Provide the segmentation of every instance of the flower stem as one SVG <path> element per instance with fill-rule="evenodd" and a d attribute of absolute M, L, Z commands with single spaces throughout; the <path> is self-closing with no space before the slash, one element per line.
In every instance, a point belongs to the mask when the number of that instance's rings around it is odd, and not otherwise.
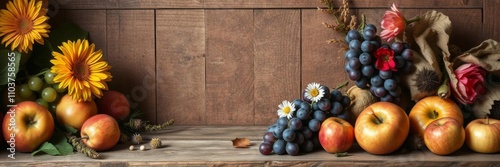
<path fill-rule="evenodd" d="M 416 16 L 414 17 L 407 20 L 406 19 L 406 23 L 407 25 L 420 20 L 420 17 L 418 16 Z"/>

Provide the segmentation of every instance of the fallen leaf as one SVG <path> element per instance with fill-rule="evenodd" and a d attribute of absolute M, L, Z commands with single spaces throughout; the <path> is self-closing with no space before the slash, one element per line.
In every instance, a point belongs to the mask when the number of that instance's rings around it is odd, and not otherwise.
<path fill-rule="evenodd" d="M 240 148 L 248 148 L 249 145 L 250 147 L 250 140 L 246 138 L 235 138 L 233 141 L 232 139 L 233 147 Z"/>

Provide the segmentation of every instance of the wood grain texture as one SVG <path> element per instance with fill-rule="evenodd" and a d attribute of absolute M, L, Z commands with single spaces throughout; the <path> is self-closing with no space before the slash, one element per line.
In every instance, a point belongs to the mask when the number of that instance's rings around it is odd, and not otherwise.
<path fill-rule="evenodd" d="M 120 144 L 108 151 L 99 153 L 103 159 L 95 160 L 86 157 L 80 153 L 64 156 L 37 155 L 33 156 L 26 153 L 17 153 L 15 160 L 7 158 L 6 152 L 0 152 L 0 166 L 100 166 L 215 166 L 339 166 L 496 166 L 500 163 L 499 154 L 483 154 L 475 153 L 465 148 L 446 156 L 435 155 L 427 150 L 410 152 L 405 154 L 395 153 L 387 155 L 373 155 L 363 151 L 356 143 L 349 151 L 349 156 L 343 157 L 336 157 L 319 148 L 310 153 L 297 156 L 281 155 L 261 155 L 257 149 L 262 141 L 262 132 L 266 130 L 266 126 L 170 126 L 167 130 L 151 133 L 144 133 L 146 151 L 128 151 L 129 144 Z M 251 140 L 250 148 L 233 148 L 231 140 L 237 137 L 245 137 Z M 161 139 L 163 147 L 156 149 L 149 149 L 148 140 L 153 137 L 157 137 Z"/>
<path fill-rule="evenodd" d="M 104 10 L 61 10 L 59 14 L 60 15 L 64 16 L 64 21 L 70 21 L 76 24 L 82 29 L 89 32 L 89 40 L 95 44 L 96 50 L 98 49 L 102 50 L 105 58 L 107 58 L 106 41 L 106 11 Z"/>
<path fill-rule="evenodd" d="M 107 39 L 106 43 L 107 47 L 108 61 L 112 67 L 111 72 L 113 76 L 113 80 L 110 84 L 110 88 L 117 90 L 125 94 L 129 100 L 132 108 L 137 108 L 144 112 L 147 119 L 155 123 L 157 118 L 156 114 L 156 91 L 155 34 L 154 10 L 108 10 L 106 15 L 107 23 Z"/>
<path fill-rule="evenodd" d="M 212 9 L 231 8 L 283 8 L 309 8 L 309 9 L 323 6 L 319 0 L 236 0 L 143 0 L 139 1 L 121 0 L 106 1 L 98 0 L 87 0 L 83 1 L 77 0 L 56 0 L 59 2 L 61 9 L 156 9 L 179 8 L 208 8 Z M 444 0 L 393 0 L 389 2 L 382 0 L 353 0 L 348 2 L 350 3 L 352 8 L 388 8 L 393 3 L 397 4 L 403 8 L 481 8 L 483 3 L 481 0 L 458 0 L 454 1 Z M 340 5 L 342 1 L 340 0 L 335 0 L 336 7 Z"/>
<path fill-rule="evenodd" d="M 309 83 L 314 82 L 333 88 L 347 80 L 348 80 L 344 67 L 345 61 L 343 47 L 338 44 L 328 44 L 327 40 L 335 38 L 336 39 L 344 39 L 344 36 L 330 29 L 326 28 L 321 24 L 325 22 L 333 25 L 333 19 L 330 15 L 314 10 L 302 10 L 302 50 L 301 55 L 302 62 L 301 73 L 302 77 L 301 90 L 304 90 Z"/>
<path fill-rule="evenodd" d="M 254 62 L 254 39 L 253 10 L 205 10 L 206 32 L 206 116 L 207 124 L 212 125 L 216 124 L 225 125 L 252 125 L 254 122 Z"/>
<path fill-rule="evenodd" d="M 483 30 L 483 26 L 482 22 L 483 18 L 482 9 L 462 9 L 458 10 L 454 9 L 440 9 L 436 11 L 438 11 L 448 16 L 452 23 L 452 31 L 450 37 L 449 45 L 455 45 L 459 47 L 462 51 L 466 51 L 473 47 L 477 46 L 483 41 L 488 38 L 482 38 Z M 422 14 L 430 10 L 421 9 Z"/>
<path fill-rule="evenodd" d="M 483 22 L 484 26 L 483 29 L 484 29 L 483 34 L 483 39 L 493 39 L 497 41 L 500 41 L 500 19 L 499 21 L 500 15 L 500 11 L 498 10 L 500 7 L 500 0 L 484 0 L 483 17 Z"/>
<path fill-rule="evenodd" d="M 255 58 L 254 62 L 255 84 L 255 112 L 254 125 L 272 125 L 277 118 L 277 106 L 284 100 L 293 101 L 294 98 L 300 98 L 300 50 L 301 46 L 300 33 L 301 28 L 300 17 L 300 10 L 254 10 L 254 16 L 255 26 L 254 30 L 255 36 Z"/>
<path fill-rule="evenodd" d="M 157 54 L 156 58 L 157 70 L 157 106 L 158 110 L 157 115 L 158 122 L 162 122 L 167 121 L 172 118 L 176 120 L 176 124 L 191 125 L 206 125 L 205 110 L 205 33 L 204 10 L 158 10 L 156 13 L 156 36 Z"/>

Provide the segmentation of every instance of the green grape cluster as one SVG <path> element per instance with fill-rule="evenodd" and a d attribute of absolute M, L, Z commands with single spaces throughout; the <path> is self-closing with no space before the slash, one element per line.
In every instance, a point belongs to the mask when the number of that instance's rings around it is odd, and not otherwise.
<path fill-rule="evenodd" d="M 48 70 L 43 73 L 44 74 L 41 78 L 38 75 L 30 76 L 27 82 L 19 86 L 19 94 L 22 98 L 27 99 L 35 97 L 37 103 L 51 111 L 55 111 L 56 106 L 62 94 L 66 92 L 66 89 L 59 88 L 59 83 L 54 83 L 54 79 L 56 75 Z"/>

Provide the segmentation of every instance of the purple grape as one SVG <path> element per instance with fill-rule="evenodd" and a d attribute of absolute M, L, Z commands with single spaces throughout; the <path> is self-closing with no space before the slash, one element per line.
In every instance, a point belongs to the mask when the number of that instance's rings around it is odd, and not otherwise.
<path fill-rule="evenodd" d="M 391 48 L 394 52 L 396 54 L 400 54 L 403 50 L 403 44 L 400 42 L 394 42 L 391 46 Z"/>
<path fill-rule="evenodd" d="M 405 60 L 409 61 L 413 60 L 413 53 L 411 49 L 405 49 L 401 54 L 401 55 Z"/>
<path fill-rule="evenodd" d="M 313 132 L 318 132 L 321 126 L 321 122 L 319 120 L 315 119 L 311 119 L 308 123 L 308 125 L 309 129 Z"/>
<path fill-rule="evenodd" d="M 348 60 L 355 57 L 357 58 L 358 56 L 359 58 L 360 52 L 356 50 L 352 50 L 352 49 L 346 52 L 345 53 L 344 55 L 346 60 Z"/>
<path fill-rule="evenodd" d="M 350 106 L 351 102 L 351 99 L 347 96 L 343 96 L 341 103 L 344 108 L 348 108 L 346 107 Z"/>
<path fill-rule="evenodd" d="M 336 117 L 340 118 L 344 120 L 348 120 L 350 116 L 350 112 L 346 111 L 344 111 L 344 112 L 336 116 Z"/>
<path fill-rule="evenodd" d="M 393 90 L 388 92 L 393 96 L 396 97 L 399 97 L 401 95 L 402 91 L 400 87 L 399 86 L 397 87 Z"/>
<path fill-rule="evenodd" d="M 394 98 L 392 95 L 388 94 L 387 94 L 379 99 L 384 102 L 391 102 L 395 99 Z"/>
<path fill-rule="evenodd" d="M 384 88 L 389 91 L 392 91 L 396 89 L 397 88 L 397 84 L 394 79 L 388 79 L 384 81 Z"/>
<path fill-rule="evenodd" d="M 375 68 L 374 67 L 370 65 L 365 65 L 367 66 L 363 66 L 361 69 L 361 71 L 363 75 L 368 77 L 372 76 L 375 72 Z"/>
<path fill-rule="evenodd" d="M 380 70 L 379 72 L 379 76 L 383 79 L 388 79 L 392 77 L 392 71 L 386 70 Z"/>
<path fill-rule="evenodd" d="M 320 110 L 316 110 L 315 112 L 314 110 L 313 117 L 313 118 L 318 120 L 322 122 L 326 119 L 326 115 L 324 111 Z"/>
<path fill-rule="evenodd" d="M 363 38 L 366 40 L 370 40 L 374 39 L 374 38 L 376 35 L 376 31 L 375 31 L 372 29 L 366 29 L 366 27 L 363 33 Z"/>
<path fill-rule="evenodd" d="M 378 97 L 382 97 L 386 95 L 387 94 L 387 90 L 383 87 L 376 87 L 374 90 L 374 95 Z"/>
<path fill-rule="evenodd" d="M 375 32 L 377 32 L 377 29 L 375 25 L 373 24 L 367 24 L 366 26 L 365 24 L 364 30 L 370 29 L 374 31 Z"/>
<path fill-rule="evenodd" d="M 402 69 L 403 74 L 404 73 L 408 73 L 412 72 L 413 68 L 414 70 L 412 62 L 406 61 Z"/>
<path fill-rule="evenodd" d="M 350 41 L 349 44 L 349 48 L 352 50 L 360 50 L 361 44 L 362 43 L 358 40 L 354 39 Z"/>
<path fill-rule="evenodd" d="M 285 153 L 286 152 L 285 150 L 286 144 L 287 142 L 281 139 L 277 140 L 275 143 L 274 141 L 273 148 L 274 153 L 279 154 L 277 155 L 281 155 Z"/>
<path fill-rule="evenodd" d="M 343 96 L 341 92 L 339 90 L 335 89 L 336 90 L 332 90 L 331 95 L 331 100 L 334 101 L 340 102 L 341 101 Z"/>
<path fill-rule="evenodd" d="M 339 102 L 333 102 L 332 105 L 332 109 L 330 111 L 331 114 L 336 115 L 340 114 L 344 109 L 342 108 L 344 108 L 342 104 Z"/>
<path fill-rule="evenodd" d="M 329 111 L 331 107 L 331 103 L 329 99 L 323 98 L 321 99 L 317 102 L 318 106 L 319 109 L 323 111 Z"/>
<path fill-rule="evenodd" d="M 298 144 L 293 142 L 287 142 L 286 147 L 285 149 L 288 154 L 293 156 L 298 154 L 299 150 Z"/>
<path fill-rule="evenodd" d="M 292 130 L 298 130 L 302 128 L 302 121 L 298 118 L 291 118 L 289 122 L 289 123 L 288 127 Z"/>
<path fill-rule="evenodd" d="M 361 78 L 355 81 L 356 86 L 362 89 L 366 89 L 368 85 L 368 78 L 364 77 L 361 77 Z"/>
<path fill-rule="evenodd" d="M 286 127 L 278 126 L 274 128 L 274 129 L 273 135 L 278 139 L 283 139 L 283 134 L 282 136 L 284 129 L 285 131 Z"/>
<path fill-rule="evenodd" d="M 310 111 L 311 107 L 310 103 L 308 102 L 304 102 L 306 101 L 302 102 L 300 105 L 300 108 L 304 109 L 308 111 Z"/>
<path fill-rule="evenodd" d="M 288 142 L 290 142 L 294 140 L 296 136 L 296 134 L 294 130 L 290 129 L 285 129 L 283 132 L 283 139 Z"/>
<path fill-rule="evenodd" d="M 300 99 L 296 99 L 293 101 L 293 105 L 294 104 L 296 109 L 299 109 L 300 105 L 300 104 L 304 101 Z"/>
<path fill-rule="evenodd" d="M 370 42 L 373 46 L 373 50 L 375 50 L 379 48 L 380 46 L 380 42 L 379 41 L 375 40 L 371 40 Z M 379 38 L 380 40 L 380 37 L 378 36 L 376 36 L 376 39 Z"/>
<path fill-rule="evenodd" d="M 280 117 L 276 122 L 278 126 L 285 127 L 285 129 L 288 124 L 288 119 L 285 117 Z"/>
<path fill-rule="evenodd" d="M 298 109 L 296 113 L 296 117 L 301 120 L 305 120 L 309 119 L 309 111 L 305 110 L 307 109 L 299 108 L 301 109 Z"/>
<path fill-rule="evenodd" d="M 313 135 L 313 133 L 307 126 L 303 126 L 301 132 L 304 136 L 306 140 L 307 139 L 310 139 Z"/>
<path fill-rule="evenodd" d="M 372 87 L 379 87 L 383 86 L 384 80 L 378 75 L 374 75 L 376 76 L 371 77 L 370 83 Z"/>
<path fill-rule="evenodd" d="M 370 41 L 363 41 L 361 45 L 361 47 L 360 47 L 363 52 L 368 53 L 372 52 L 374 47 L 371 43 Z"/>
<path fill-rule="evenodd" d="M 358 70 L 352 70 L 348 72 L 348 75 L 351 80 L 355 81 L 359 79 L 360 77 L 361 79 L 361 75 L 362 75 L 360 71 Z"/>
<path fill-rule="evenodd" d="M 312 141 L 310 140 L 305 140 L 300 146 L 300 151 L 304 151 L 302 152 L 307 153 L 311 152 L 314 148 L 314 145 Z"/>
<path fill-rule="evenodd" d="M 350 69 L 358 70 L 360 68 L 361 64 L 358 58 L 352 58 L 348 60 L 349 66 L 352 68 Z"/>
<path fill-rule="evenodd" d="M 264 155 L 268 155 L 272 154 L 273 150 L 273 144 L 269 142 L 264 142 L 260 144 L 259 149 L 260 153 Z"/>
<path fill-rule="evenodd" d="M 394 61 L 396 65 L 396 68 L 399 69 L 403 67 L 405 62 L 405 61 L 402 56 L 394 56 Z"/>
<path fill-rule="evenodd" d="M 299 132 L 296 132 L 296 136 L 294 141 L 292 142 L 299 144 L 299 145 L 303 143 L 305 140 L 305 138 L 303 134 Z"/>
<path fill-rule="evenodd" d="M 355 30 L 349 30 L 347 34 L 347 38 L 348 36 L 350 40 L 351 38 L 351 40 L 354 39 L 358 40 L 361 36 L 359 32 Z"/>
<path fill-rule="evenodd" d="M 390 45 L 385 43 L 381 45 L 380 48 L 385 48 L 390 49 Z"/>
<path fill-rule="evenodd" d="M 272 132 L 266 132 L 263 136 L 263 141 L 266 142 L 274 143 L 277 139 L 276 138 L 273 134 Z"/>
<path fill-rule="evenodd" d="M 372 61 L 372 56 L 368 53 L 363 53 L 359 56 L 359 60 L 362 65 L 369 65 Z"/>

